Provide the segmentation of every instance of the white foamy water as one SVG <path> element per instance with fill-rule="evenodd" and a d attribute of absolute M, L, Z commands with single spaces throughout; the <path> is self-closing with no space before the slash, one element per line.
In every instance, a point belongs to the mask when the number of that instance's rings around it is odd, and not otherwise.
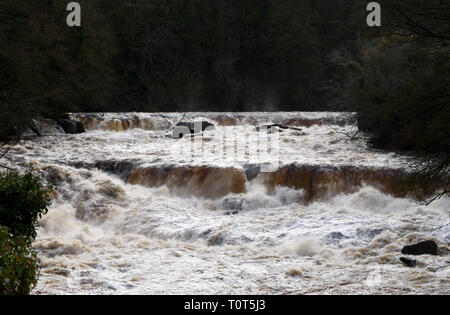
<path fill-rule="evenodd" d="M 32 167 L 57 188 L 55 198 L 48 214 L 41 219 L 39 235 L 35 243 L 43 263 L 41 278 L 37 290 L 45 294 L 359 294 L 385 294 L 450 293 L 450 216 L 450 199 L 444 198 L 427 207 L 411 199 L 394 196 L 395 184 L 388 175 L 406 171 L 409 158 L 395 154 L 369 150 L 363 138 L 352 142 L 345 134 L 352 135 L 357 131 L 352 114 L 326 113 L 263 113 L 221 114 L 207 113 L 189 114 L 184 120 L 207 120 L 219 125 L 213 135 L 206 133 L 202 141 L 201 158 L 179 153 L 191 139 L 172 140 L 169 127 L 183 117 L 178 114 L 126 114 L 98 115 L 94 117 L 74 115 L 84 120 L 90 130 L 86 134 L 51 136 L 23 141 L 11 149 L 12 166 Z M 279 172 L 271 186 L 262 174 L 252 174 L 248 165 L 255 162 L 247 154 L 229 161 L 216 153 L 215 147 L 232 144 L 223 142 L 223 135 L 235 132 L 237 140 L 258 134 L 253 126 L 280 122 L 303 130 L 287 130 L 279 135 L 280 143 L 279 168 L 302 169 L 298 172 Z M 432 238 L 440 245 L 441 255 L 418 257 L 418 268 L 405 268 L 399 260 L 402 246 Z M 274 154 L 260 152 L 255 164 L 268 162 Z"/>

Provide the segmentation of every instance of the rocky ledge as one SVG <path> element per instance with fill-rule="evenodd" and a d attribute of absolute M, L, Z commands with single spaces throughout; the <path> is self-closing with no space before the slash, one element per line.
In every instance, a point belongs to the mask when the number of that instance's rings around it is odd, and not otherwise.
<path fill-rule="evenodd" d="M 84 133 L 85 129 L 83 123 L 69 119 L 42 119 L 38 120 L 34 119 L 28 124 L 28 129 L 24 132 L 23 136 L 27 137 L 34 136 L 65 135 L 63 134 L 77 134 Z"/>

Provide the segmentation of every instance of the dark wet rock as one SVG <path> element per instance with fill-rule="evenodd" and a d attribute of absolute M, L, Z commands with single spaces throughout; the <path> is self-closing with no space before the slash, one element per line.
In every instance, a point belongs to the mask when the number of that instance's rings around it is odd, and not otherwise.
<path fill-rule="evenodd" d="M 256 131 L 258 132 L 262 131 L 266 131 L 270 134 L 277 132 L 275 131 L 282 132 L 285 130 L 304 131 L 300 128 L 293 127 L 277 124 L 272 124 L 270 125 L 265 125 L 257 127 L 256 126 Z"/>
<path fill-rule="evenodd" d="M 50 119 L 46 119 L 38 120 L 32 119 L 30 123 L 28 123 L 28 130 L 22 135 L 25 137 L 36 135 L 39 136 L 60 135 L 64 135 L 65 133 L 63 128 L 59 126 L 56 122 Z"/>
<path fill-rule="evenodd" d="M 258 176 L 261 172 L 261 166 L 258 164 L 252 164 L 250 165 L 245 165 L 244 168 L 246 176 L 248 181 L 251 181 L 258 177 Z"/>
<path fill-rule="evenodd" d="M 76 121 L 75 121 L 68 119 L 59 119 L 55 121 L 65 132 L 67 134 L 78 134 L 83 133 L 85 132 L 85 128 L 83 123 Z"/>
<path fill-rule="evenodd" d="M 286 119 L 280 122 L 283 125 L 296 126 L 309 128 L 315 125 L 321 126 L 322 125 L 337 125 L 342 127 L 350 125 L 354 125 L 357 124 L 357 116 L 351 113 L 348 113 L 344 115 L 340 115 L 337 117 L 333 117 L 315 118 L 297 117 Z"/>
<path fill-rule="evenodd" d="M 407 255 L 438 255 L 438 245 L 433 241 L 426 241 L 420 243 L 408 246 L 405 246 L 402 250 L 402 254 Z"/>
<path fill-rule="evenodd" d="M 230 211 L 225 214 L 230 215 L 238 214 L 240 211 L 248 209 L 252 205 L 251 201 L 248 200 L 242 197 L 228 197 L 230 198 L 226 198 L 223 200 L 221 205 L 223 210 L 228 210 Z"/>
<path fill-rule="evenodd" d="M 187 127 L 192 133 L 201 131 L 205 131 L 208 128 L 214 128 L 214 125 L 208 122 L 204 121 L 200 121 L 198 122 L 181 122 L 176 125 L 177 127 L 184 126 L 182 127 Z"/>
<path fill-rule="evenodd" d="M 206 236 L 210 235 L 213 231 L 212 229 L 208 229 L 200 234 L 202 235 L 200 236 Z"/>
<path fill-rule="evenodd" d="M 226 198 L 222 201 L 222 205 L 223 209 L 228 210 L 242 210 L 243 204 L 245 200 L 244 198 Z"/>
<path fill-rule="evenodd" d="M 303 274 L 300 270 L 294 269 L 292 269 L 287 272 L 286 273 L 287 276 L 294 277 L 302 277 L 303 275 Z"/>
<path fill-rule="evenodd" d="M 403 257 L 399 259 L 401 260 L 400 261 L 406 266 L 411 268 L 415 268 L 417 265 L 417 261 L 415 260 L 410 259 Z"/>
<path fill-rule="evenodd" d="M 172 138 L 177 139 L 182 139 L 184 136 L 189 135 L 193 135 L 201 133 L 208 130 L 214 130 L 215 126 L 212 124 L 206 121 L 200 121 L 196 122 L 181 122 L 177 124 L 173 130 Z"/>

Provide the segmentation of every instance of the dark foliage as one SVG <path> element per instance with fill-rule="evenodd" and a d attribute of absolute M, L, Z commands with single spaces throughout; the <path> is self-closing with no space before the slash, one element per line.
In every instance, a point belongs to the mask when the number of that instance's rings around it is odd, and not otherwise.
<path fill-rule="evenodd" d="M 26 239 L 22 237 L 18 237 L 11 234 L 8 228 L 0 226 L 0 295 L 25 295 L 29 294 L 36 284 L 38 279 L 39 269 L 38 261 L 36 253 L 30 247 Z"/>
<path fill-rule="evenodd" d="M 38 220 L 42 215 L 46 213 L 50 203 L 50 189 L 43 186 L 40 179 L 30 172 L 22 176 L 14 172 L 10 172 L 0 175 L 0 226 L 6 226 L 14 236 L 20 236 L 26 238 L 31 242 L 36 236 L 36 229 L 38 226 Z"/>
<path fill-rule="evenodd" d="M 56 116 L 65 111 L 131 111 L 220 110 L 224 111 L 261 110 L 313 110 L 326 109 L 328 103 L 320 87 L 335 70 L 324 63 L 329 52 L 355 39 L 358 22 L 363 24 L 364 8 L 343 0 L 328 2 L 285 0 L 224 0 L 212 1 L 190 0 L 147 0 L 123 1 L 81 0 L 82 14 L 82 28 L 70 28 L 65 24 L 67 0 L 46 1 L 38 4 L 33 0 L 2 1 L 0 3 L 0 64 L 2 68 L 0 75 L 0 105 L 3 109 L 12 108 L 23 111 L 21 117 L 32 117 L 37 115 Z"/>
<path fill-rule="evenodd" d="M 359 113 L 359 128 L 370 135 L 370 141 L 375 147 L 388 150 L 398 150 L 407 151 L 420 156 L 419 162 L 411 166 L 412 174 L 409 187 L 415 192 L 416 196 L 426 200 L 435 192 L 440 192 L 431 201 L 449 193 L 450 147 L 450 9 L 448 1 L 433 0 L 427 1 L 414 0 L 404 1 L 391 0 L 381 2 L 383 8 L 384 26 L 369 34 L 370 41 L 361 46 L 359 59 L 363 67 L 361 73 L 350 80 L 352 84 L 349 90 L 351 96 L 350 100 Z"/>
<path fill-rule="evenodd" d="M 372 135 L 372 143 L 378 147 L 391 150 L 421 151 L 432 153 L 450 153 L 450 144 L 449 140 L 450 128 L 450 98 L 449 81 L 450 65 L 446 60 L 445 53 L 440 51 L 430 54 L 428 49 L 412 43 L 406 43 L 402 45 L 391 45 L 381 42 L 377 45 L 367 48 L 365 55 L 364 73 L 355 84 L 354 89 L 359 115 L 360 128 Z"/>
<path fill-rule="evenodd" d="M 29 294 L 36 284 L 39 276 L 39 261 L 36 253 L 32 248 L 31 244 L 36 236 L 36 230 L 38 226 L 38 220 L 42 215 L 46 213 L 50 203 L 50 189 L 43 186 L 39 178 L 30 173 L 23 175 L 13 172 L 0 174 L 0 295 L 25 295 Z"/>

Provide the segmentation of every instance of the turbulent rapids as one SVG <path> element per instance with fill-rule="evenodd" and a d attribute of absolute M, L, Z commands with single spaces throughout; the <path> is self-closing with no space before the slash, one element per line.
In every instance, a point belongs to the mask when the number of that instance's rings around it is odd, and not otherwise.
<path fill-rule="evenodd" d="M 55 188 L 52 207 L 40 222 L 41 227 L 35 245 L 43 262 L 41 279 L 37 289 L 48 294 L 219 294 L 409 293 L 450 293 L 449 222 L 450 199 L 444 197 L 426 208 L 404 193 L 402 180 L 409 170 L 410 158 L 393 153 L 370 151 L 363 137 L 350 139 L 357 131 L 355 114 L 349 113 L 232 113 L 149 114 L 141 113 L 103 114 L 79 114 L 70 115 L 84 124 L 87 134 L 66 135 L 57 130 L 43 137 L 25 139 L 10 149 L 11 167 L 32 168 Z M 421 256 L 416 268 L 406 268 L 400 260 L 402 245 L 433 238 L 441 248 L 440 256 Z M 207 121 L 217 127 L 197 136 L 174 140 L 171 136 L 172 128 L 182 119 L 188 121 Z M 269 124 L 296 127 L 275 132 L 262 132 L 257 127 Z M 270 144 L 261 148 L 261 138 Z"/>

